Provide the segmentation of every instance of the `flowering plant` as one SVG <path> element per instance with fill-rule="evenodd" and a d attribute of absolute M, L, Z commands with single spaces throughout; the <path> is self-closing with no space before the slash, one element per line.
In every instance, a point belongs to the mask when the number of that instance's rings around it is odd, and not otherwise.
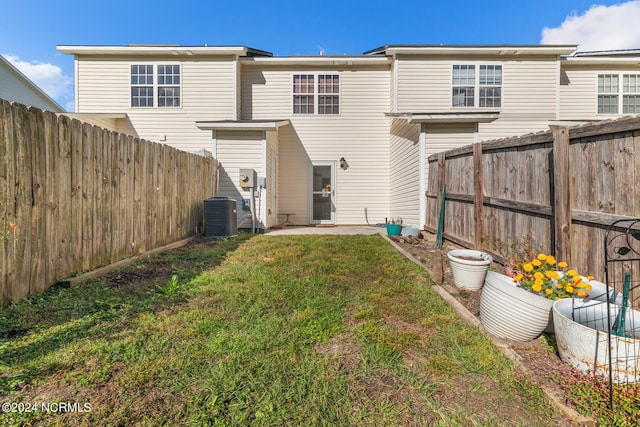
<path fill-rule="evenodd" d="M 566 262 L 557 262 L 553 256 L 540 253 L 533 260 L 521 264 L 520 269 L 512 280 L 517 283 L 517 286 L 533 293 L 552 300 L 564 298 L 575 297 L 575 296 L 585 298 L 589 296 L 587 291 L 591 291 L 591 285 L 587 282 L 594 279 L 589 275 L 585 281 L 575 270 L 569 269 Z"/>

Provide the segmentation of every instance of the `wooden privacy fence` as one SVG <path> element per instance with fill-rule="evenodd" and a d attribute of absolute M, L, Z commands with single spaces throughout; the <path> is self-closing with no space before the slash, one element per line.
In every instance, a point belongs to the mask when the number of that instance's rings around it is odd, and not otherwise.
<path fill-rule="evenodd" d="M 121 260 L 201 231 L 203 227 L 203 200 L 214 195 L 217 163 L 214 159 L 180 151 L 174 148 L 106 130 L 65 116 L 0 100 L 0 232 L 6 237 L 0 244 L 0 304 L 5 304 L 45 290 L 60 279 Z"/>
<path fill-rule="evenodd" d="M 640 118 L 635 117 L 573 127 L 554 125 L 546 132 L 475 144 L 430 156 L 427 198 L 427 229 L 436 230 L 443 185 L 446 184 L 444 236 L 448 239 L 461 245 L 489 251 L 502 261 L 517 238 L 530 236 L 533 247 L 554 254 L 558 260 L 565 260 L 575 269 L 604 281 L 604 234 L 607 226 L 617 219 L 640 216 Z"/>

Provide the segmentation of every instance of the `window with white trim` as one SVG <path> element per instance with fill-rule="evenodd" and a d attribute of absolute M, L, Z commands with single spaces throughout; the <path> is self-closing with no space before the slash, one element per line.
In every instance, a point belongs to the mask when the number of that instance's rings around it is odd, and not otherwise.
<path fill-rule="evenodd" d="M 335 115 L 340 114 L 340 76 L 337 74 L 293 74 L 293 114 L 302 114 Z"/>
<path fill-rule="evenodd" d="M 640 114 L 640 74 L 608 73 L 610 74 L 599 74 L 597 78 L 597 89 L 598 93 L 597 98 L 597 110 L 598 114 Z"/>
<path fill-rule="evenodd" d="M 466 107 L 497 108 L 501 107 L 502 91 L 502 65 L 481 65 L 477 66 L 479 72 L 476 74 L 476 64 L 461 64 L 452 66 L 452 107 Z"/>
<path fill-rule="evenodd" d="M 181 107 L 181 69 L 179 64 L 162 64 L 158 65 L 144 64 L 131 64 L 131 107 Z"/>

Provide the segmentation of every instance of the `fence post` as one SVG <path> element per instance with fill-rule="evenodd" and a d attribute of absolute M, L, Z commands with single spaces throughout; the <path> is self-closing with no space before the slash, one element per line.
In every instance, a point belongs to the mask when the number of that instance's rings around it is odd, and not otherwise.
<path fill-rule="evenodd" d="M 475 143 L 473 146 L 474 181 L 474 227 L 474 246 L 476 250 L 483 250 L 483 226 L 485 214 L 484 209 L 484 195 L 483 190 L 484 186 L 483 179 L 483 170 L 482 143 Z"/>
<path fill-rule="evenodd" d="M 557 259 L 571 264 L 570 253 L 571 244 L 570 239 L 571 234 L 570 230 L 571 226 L 570 190 L 569 175 L 569 127 L 560 125 L 550 125 L 553 135 L 553 149 L 552 153 L 553 163 L 553 186 L 552 190 L 553 198 L 554 227 L 555 235 L 555 255 Z"/>

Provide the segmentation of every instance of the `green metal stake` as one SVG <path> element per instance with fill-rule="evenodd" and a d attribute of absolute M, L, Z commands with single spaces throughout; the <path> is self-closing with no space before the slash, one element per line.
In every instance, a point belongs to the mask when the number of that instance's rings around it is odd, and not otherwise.
<path fill-rule="evenodd" d="M 622 337 L 626 337 L 624 331 L 626 310 L 628 306 L 628 300 L 630 288 L 630 272 L 625 272 L 624 282 L 623 289 L 623 298 L 622 305 L 614 323 L 612 327 L 612 333 L 617 336 Z"/>
<path fill-rule="evenodd" d="M 443 239 L 444 217 L 445 199 L 446 193 L 446 184 L 444 184 L 442 192 L 442 198 L 439 215 L 438 226 L 436 237 L 436 247 L 441 247 L 443 243 Z"/>

